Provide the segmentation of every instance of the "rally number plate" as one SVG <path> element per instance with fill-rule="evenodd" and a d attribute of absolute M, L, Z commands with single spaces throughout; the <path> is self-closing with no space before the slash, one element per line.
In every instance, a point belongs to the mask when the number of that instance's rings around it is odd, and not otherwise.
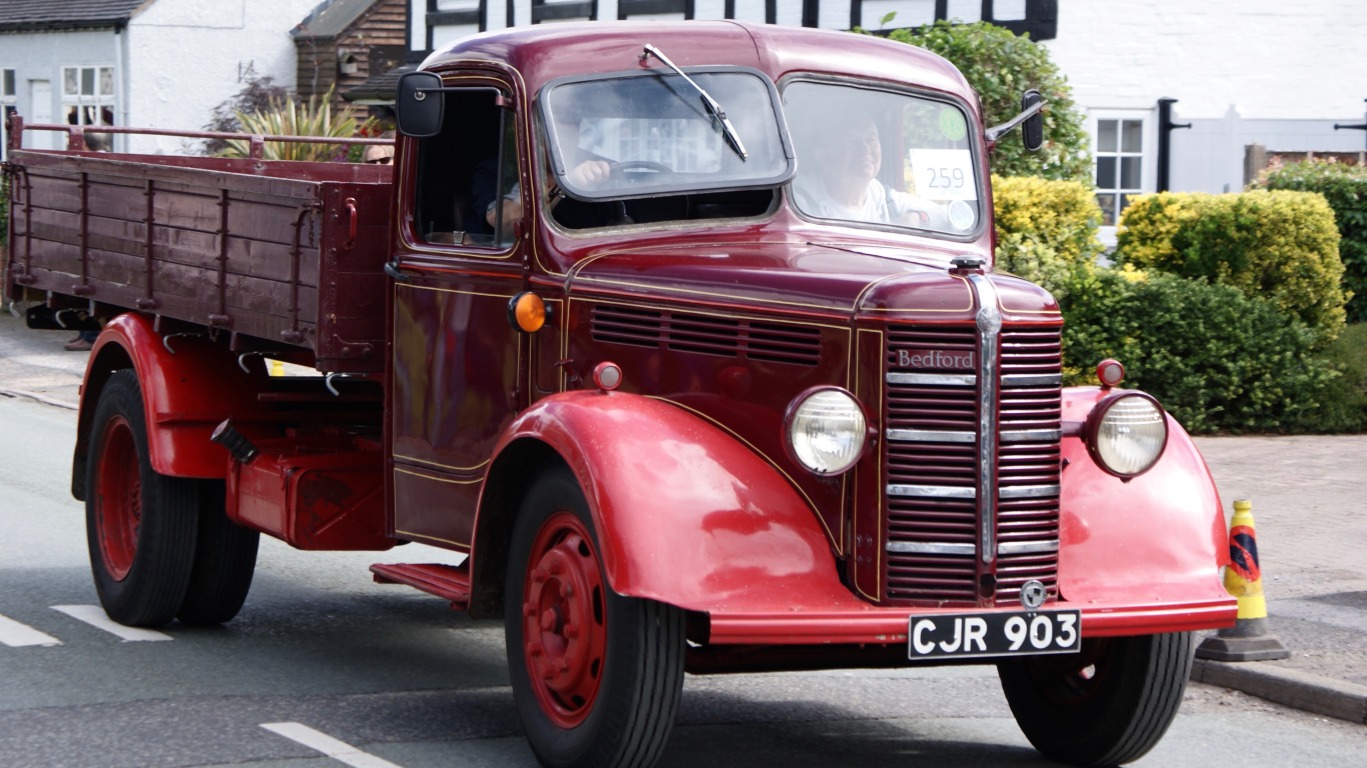
<path fill-rule="evenodd" d="M 1012 613 L 953 614 L 912 616 L 909 620 L 908 643 L 910 659 L 968 658 L 1073 653 L 1080 649 L 1080 613 L 1076 611 L 1041 611 Z"/>

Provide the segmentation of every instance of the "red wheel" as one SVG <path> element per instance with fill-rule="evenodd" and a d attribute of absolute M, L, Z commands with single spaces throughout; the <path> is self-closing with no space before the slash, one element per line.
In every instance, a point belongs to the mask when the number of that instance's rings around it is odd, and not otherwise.
<path fill-rule="evenodd" d="M 607 643 L 604 609 L 604 585 L 590 533 L 573 513 L 556 511 L 542 526 L 532 546 L 525 579 L 522 610 L 525 661 L 534 692 L 549 719 L 563 729 L 580 725 L 593 707 L 601 685 Z"/>
<path fill-rule="evenodd" d="M 531 746 L 542 765 L 557 768 L 647 768 L 659 760 L 671 730 L 682 687 L 685 639 L 683 611 L 659 602 L 620 596 L 609 587 L 600 555 L 601 547 L 583 494 L 569 469 L 559 465 L 538 475 L 523 501 L 512 534 L 504 599 L 509 671 L 517 707 Z"/>
<path fill-rule="evenodd" d="M 195 554 L 199 487 L 196 481 L 158 475 L 151 467 L 147 445 L 146 420 L 137 378 L 130 369 L 114 373 L 101 393 L 92 418 L 90 447 L 86 470 L 86 509 L 88 544 L 94 582 L 102 605 L 109 617 L 125 625 L 151 627 L 164 625 L 174 618 L 187 592 Z"/>
<path fill-rule="evenodd" d="M 106 570 L 114 581 L 123 581 L 131 570 L 137 549 L 138 532 L 142 515 L 140 471 L 132 430 L 126 418 L 115 414 L 103 427 L 101 439 L 104 449 L 96 466 L 98 497 L 96 512 L 97 537 Z"/>

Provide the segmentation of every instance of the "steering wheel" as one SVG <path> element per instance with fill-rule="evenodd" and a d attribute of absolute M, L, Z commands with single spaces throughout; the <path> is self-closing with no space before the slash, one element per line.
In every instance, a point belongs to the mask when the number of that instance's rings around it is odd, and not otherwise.
<path fill-rule="evenodd" d="M 658 173 L 673 173 L 675 169 L 661 163 L 643 160 L 631 160 L 629 161 L 615 161 L 610 163 L 610 171 L 613 176 L 620 176 L 637 171 L 648 171 Z"/>

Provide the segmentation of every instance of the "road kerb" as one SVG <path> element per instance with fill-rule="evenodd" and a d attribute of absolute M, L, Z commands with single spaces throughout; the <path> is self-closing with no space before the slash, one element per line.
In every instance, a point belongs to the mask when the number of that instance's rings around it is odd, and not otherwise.
<path fill-rule="evenodd" d="M 1367 686 L 1322 677 L 1294 669 L 1267 665 L 1261 662 L 1222 662 L 1195 659 L 1190 680 L 1210 685 L 1233 689 L 1270 701 L 1306 711 L 1360 724 L 1367 724 Z"/>

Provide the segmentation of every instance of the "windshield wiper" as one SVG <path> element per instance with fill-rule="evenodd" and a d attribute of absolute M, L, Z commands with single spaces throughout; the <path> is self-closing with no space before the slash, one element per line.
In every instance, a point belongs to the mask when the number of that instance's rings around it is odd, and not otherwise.
<path fill-rule="evenodd" d="M 646 44 L 641 59 L 645 60 L 651 56 L 655 57 L 680 76 L 699 93 L 703 104 L 706 110 L 717 119 L 724 137 L 728 143 L 742 160 L 748 159 L 748 155 L 738 134 L 726 115 L 720 104 L 704 89 L 690 78 L 658 49 L 650 44 Z"/>

